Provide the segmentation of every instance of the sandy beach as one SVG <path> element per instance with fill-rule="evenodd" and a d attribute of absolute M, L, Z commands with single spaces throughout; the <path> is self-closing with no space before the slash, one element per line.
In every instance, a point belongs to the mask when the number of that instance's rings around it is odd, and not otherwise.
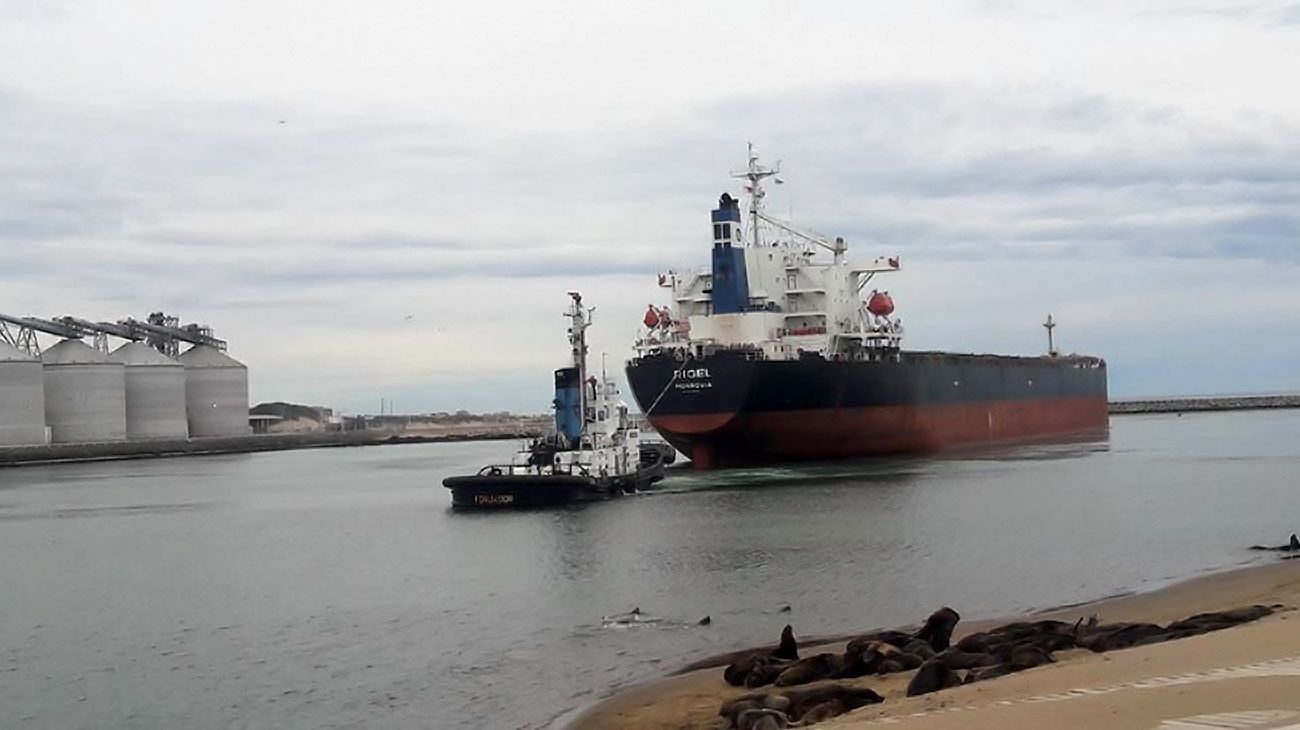
<path fill-rule="evenodd" d="M 876 690 L 886 700 L 817 725 L 830 728 L 862 728 L 885 725 L 921 728 L 1007 728 L 1011 727 L 1096 728 L 1300 727 L 1300 613 L 1282 610 L 1257 622 L 1189 638 L 1097 654 L 1080 648 L 1056 653 L 1057 662 L 1011 675 L 911 698 L 904 696 L 911 672 L 839 681 Z M 1198 613 L 1226 610 L 1254 604 L 1300 606 L 1300 560 L 1282 561 L 1199 577 L 1148 593 L 1123 596 L 1034 614 L 1031 618 L 1073 621 L 1096 613 L 1105 622 L 1134 621 L 1166 623 Z M 571 722 L 572 729 L 624 728 L 713 730 L 729 726 L 716 712 L 723 702 L 748 692 L 724 683 L 721 668 L 714 667 L 660 680 L 619 694 L 586 710 Z M 954 639 L 1023 617 L 959 623 Z M 781 626 L 773 626 L 772 636 L 754 638 L 773 642 Z M 843 644 L 831 644 L 825 651 L 841 651 Z M 813 654 L 811 644 L 800 649 Z"/>

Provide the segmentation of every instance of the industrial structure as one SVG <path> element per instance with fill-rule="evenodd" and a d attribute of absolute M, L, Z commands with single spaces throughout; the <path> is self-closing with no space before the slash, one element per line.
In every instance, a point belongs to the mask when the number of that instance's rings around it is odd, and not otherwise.
<path fill-rule="evenodd" d="M 131 341 L 114 350 L 109 356 L 113 361 L 121 363 L 125 369 L 125 426 L 127 439 L 169 438 L 185 438 L 189 435 L 186 394 L 187 390 L 186 371 L 182 364 L 141 342 Z"/>
<path fill-rule="evenodd" d="M 45 443 L 44 388 L 42 366 L 38 359 L 4 342 L 0 342 L 0 447 Z"/>
<path fill-rule="evenodd" d="M 106 355 L 75 339 L 65 339 L 42 353 L 45 396 L 45 424 L 49 427 L 51 443 L 72 443 L 122 440 L 126 438 L 126 401 L 124 365 L 110 361 Z"/>
<path fill-rule="evenodd" d="M 206 345 L 196 345 L 178 357 L 185 370 L 186 402 L 190 435 L 196 437 L 235 435 L 249 433 L 249 405 L 246 367 L 217 349 Z"/>
<path fill-rule="evenodd" d="M 143 320 L 128 318 L 113 322 L 95 322 L 71 316 L 48 319 L 0 315 L 0 447 L 48 444 L 236 436 L 249 435 L 247 367 L 225 354 L 226 343 L 214 336 L 210 328 L 197 324 L 181 325 L 178 319 L 156 311 Z M 42 350 L 37 334 L 53 335 L 60 341 Z M 126 341 L 110 353 L 109 337 Z M 193 346 L 181 354 L 183 343 Z M 93 347 L 81 341 L 90 337 Z"/>

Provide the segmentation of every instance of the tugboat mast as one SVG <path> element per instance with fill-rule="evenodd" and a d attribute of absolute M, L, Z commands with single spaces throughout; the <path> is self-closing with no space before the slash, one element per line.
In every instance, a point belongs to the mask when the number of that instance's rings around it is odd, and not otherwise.
<path fill-rule="evenodd" d="M 572 362 L 578 373 L 579 395 L 579 410 L 582 432 L 586 432 L 587 424 L 589 420 L 587 412 L 587 373 L 586 362 L 588 351 L 585 335 L 586 330 L 591 324 L 590 314 L 594 312 L 594 308 L 589 310 L 583 307 L 580 292 L 567 292 L 572 300 L 569 310 L 564 314 L 572 320 L 568 333 L 572 351 Z"/>

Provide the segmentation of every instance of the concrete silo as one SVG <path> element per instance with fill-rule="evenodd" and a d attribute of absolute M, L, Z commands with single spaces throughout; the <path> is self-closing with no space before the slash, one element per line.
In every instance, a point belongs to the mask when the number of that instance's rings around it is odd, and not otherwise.
<path fill-rule="evenodd" d="M 0 341 L 0 446 L 40 445 L 45 443 L 44 385 L 41 361 Z"/>
<path fill-rule="evenodd" d="M 186 370 L 182 364 L 139 342 L 129 342 L 110 354 L 108 359 L 125 365 L 125 400 L 126 438 L 131 439 L 186 438 L 188 434 L 186 392 Z"/>
<path fill-rule="evenodd" d="M 110 361 L 105 355 L 77 340 L 67 339 L 44 351 L 42 357 L 45 403 L 45 420 L 51 431 L 51 442 L 58 443 L 116 441 L 126 439 L 125 383 L 124 365 Z"/>
<path fill-rule="evenodd" d="M 178 361 L 184 366 L 186 377 L 186 398 L 190 437 L 235 436 L 250 434 L 247 367 L 217 349 L 204 345 L 196 345 L 179 356 Z"/>

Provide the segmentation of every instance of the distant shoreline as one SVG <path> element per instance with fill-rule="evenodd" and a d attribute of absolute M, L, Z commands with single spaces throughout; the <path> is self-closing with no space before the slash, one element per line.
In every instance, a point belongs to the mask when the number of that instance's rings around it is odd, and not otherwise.
<path fill-rule="evenodd" d="M 1109 403 L 1109 412 L 1114 415 L 1153 413 L 1171 413 L 1217 411 L 1292 408 L 1300 408 L 1300 395 L 1254 395 L 1250 396 L 1217 396 L 1154 398 L 1136 400 L 1114 400 Z"/>
<path fill-rule="evenodd" d="M 0 447 L 0 467 L 58 463 L 71 463 L 200 455 L 248 453 L 318 448 L 527 439 L 542 435 L 548 422 L 531 419 L 527 422 L 504 425 L 473 425 L 438 433 L 424 433 L 400 430 L 376 429 L 371 430 L 247 435 L 243 436 Z M 1300 408 L 1300 395 L 1256 395 L 1252 396 L 1215 396 L 1116 400 L 1109 403 L 1110 415 L 1126 415 Z"/>
<path fill-rule="evenodd" d="M 0 447 L 0 467 L 60 463 L 70 463 L 206 455 L 249 453 L 320 448 L 527 439 L 541 434 L 540 428 L 499 428 L 495 429 L 477 429 L 436 434 L 418 434 L 381 430 L 246 435 L 244 436 L 42 445 L 30 446 Z"/>

